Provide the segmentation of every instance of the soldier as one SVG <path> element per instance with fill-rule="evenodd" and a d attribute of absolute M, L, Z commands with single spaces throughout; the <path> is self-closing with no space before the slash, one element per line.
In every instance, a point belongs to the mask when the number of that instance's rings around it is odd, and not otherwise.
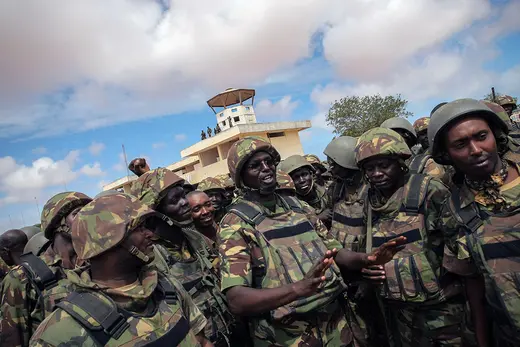
<path fill-rule="evenodd" d="M 41 229 L 39 225 L 34 225 L 30 226 L 26 226 L 21 228 L 20 230 L 21 230 L 27 235 L 27 239 L 29 240 L 35 235 L 41 232 Z"/>
<path fill-rule="evenodd" d="M 56 195 L 47 202 L 42 210 L 41 223 L 42 232 L 47 239 L 51 240 L 51 244 L 39 258 L 31 253 L 23 254 L 21 266 L 14 267 L 6 276 L 2 285 L 2 296 L 0 302 L 2 320 L 1 321 L 1 346 L 28 346 L 30 337 L 48 313 L 52 312 L 52 308 L 55 302 L 66 296 L 67 292 L 53 292 L 56 286 L 57 281 L 65 277 L 64 269 L 74 269 L 76 262 L 76 254 L 72 246 L 70 231 L 72 223 L 78 211 L 92 199 L 80 192 L 65 192 Z"/>
<path fill-rule="evenodd" d="M 407 238 L 407 247 L 383 267 L 374 267 L 361 270 L 369 280 L 373 276 L 379 277 L 373 283 L 382 283 L 380 294 L 386 312 L 392 315 L 387 319 L 392 325 L 393 338 L 399 346 L 419 346 L 423 347 L 444 345 L 461 346 L 461 321 L 463 316 L 464 300 L 459 283 L 453 276 L 441 276 L 442 252 L 444 244 L 440 211 L 444 202 L 449 195 L 449 191 L 445 185 L 430 176 L 419 174 L 409 174 L 405 162 L 412 155 L 408 145 L 398 133 L 390 129 L 374 128 L 360 136 L 356 148 L 356 160 L 370 185 L 366 206 L 367 229 L 366 246 L 367 251 L 396 236 L 403 235 Z M 387 277 L 383 282 L 380 278 L 381 274 Z"/>
<path fill-rule="evenodd" d="M 336 138 L 329 143 L 324 151 L 328 161 L 330 170 L 334 178 L 330 194 L 333 201 L 333 212 L 331 234 L 348 250 L 359 252 L 367 252 L 364 247 L 366 234 L 366 225 L 364 219 L 364 202 L 368 189 L 363 180 L 363 176 L 356 163 L 354 150 L 357 142 L 356 137 L 342 136 Z M 374 346 L 386 346 L 386 340 L 384 319 L 380 308 L 377 303 L 373 288 L 360 281 L 350 281 L 348 285 L 347 295 L 348 299 L 347 314 L 353 333 L 355 347 Z"/>
<path fill-rule="evenodd" d="M 235 189 L 235 185 L 232 179 L 226 174 L 222 174 L 224 175 L 219 175 L 215 177 L 221 180 L 221 184 L 224 188 L 225 189 L 224 196 L 223 207 L 227 208 L 231 203 L 235 196 L 234 193 Z"/>
<path fill-rule="evenodd" d="M 504 109 L 507 113 L 510 118 L 513 112 L 517 107 L 515 100 L 510 96 L 508 95 L 502 95 L 504 96 L 499 96 L 496 101 L 496 103 L 503 107 Z"/>
<path fill-rule="evenodd" d="M 426 174 L 439 179 L 446 184 L 450 184 L 450 179 L 449 174 L 446 174 L 446 170 L 441 166 L 435 163 L 435 162 L 427 152 L 410 157 L 407 161 L 406 164 L 410 173 L 417 173 Z M 414 128 L 410 122 L 401 117 L 395 117 L 387 120 L 381 124 L 381 127 L 393 130 L 402 136 L 411 151 L 413 146 L 417 143 L 417 137 Z"/>
<path fill-rule="evenodd" d="M 50 246 L 51 242 L 51 241 L 46 238 L 44 234 L 40 232 L 41 233 L 39 233 L 35 235 L 29 240 L 24 249 L 24 254 L 27 253 L 32 253 L 37 256 L 39 256 Z"/>
<path fill-rule="evenodd" d="M 205 140 L 207 137 L 205 132 L 203 131 L 205 130 L 201 130 L 201 140 Z"/>
<path fill-rule="evenodd" d="M 520 337 L 518 333 L 520 326 L 520 286 L 518 281 L 520 270 L 518 259 L 518 226 L 520 222 L 520 187 L 518 146 L 507 138 L 507 124 L 494 112 L 484 104 L 472 99 L 460 99 L 449 103 L 434 113 L 428 132 L 433 156 L 438 163 L 453 165 L 462 176 L 462 180 L 458 186 L 453 187 L 449 203 L 444 204 L 443 223 L 450 240 L 446 245 L 443 265 L 449 271 L 465 277 L 467 297 L 472 310 L 479 346 L 511 347 L 520 345 Z M 492 325 L 493 337 L 487 338 L 488 325 L 487 316 Z"/>
<path fill-rule="evenodd" d="M 313 176 L 314 167 L 302 156 L 298 155 L 292 155 L 279 164 L 279 170 L 288 173 L 291 177 L 295 185 L 297 196 L 299 199 L 304 201 L 314 208 L 317 216 L 327 227 L 330 227 L 332 215 L 331 209 L 328 208 L 328 202 L 325 188 L 315 183 L 315 179 Z"/>
<path fill-rule="evenodd" d="M 215 210 L 209 196 L 204 192 L 199 190 L 188 193 L 186 196 L 191 209 L 191 216 L 194 225 L 197 231 L 209 239 L 211 242 L 212 248 L 217 236 L 218 226 L 215 220 Z"/>
<path fill-rule="evenodd" d="M 496 103 L 485 100 L 480 101 L 485 104 L 492 111 L 499 116 L 504 123 L 506 123 L 509 132 L 508 133 L 509 137 L 518 144 L 520 141 L 520 130 L 517 123 L 511 120 L 508 114 L 503 107 Z"/>
<path fill-rule="evenodd" d="M 226 209 L 224 205 L 225 195 L 225 190 L 221 180 L 217 178 L 213 177 L 209 177 L 202 180 L 199 184 L 197 189 L 207 194 L 214 208 L 214 217 L 218 224 L 226 212 Z"/>
<path fill-rule="evenodd" d="M 72 228 L 72 241 L 79 258 L 90 262 L 90 268 L 80 273 L 68 272 L 66 285 L 71 293 L 58 304 L 56 310 L 42 322 L 31 339 L 30 346 L 38 347 L 49 346 L 106 346 L 213 346 L 203 335 L 206 319 L 176 279 L 159 274 L 154 267 L 146 266 L 153 258 L 153 231 L 157 216 L 155 212 L 125 193 L 97 198 L 79 212 Z"/>
<path fill-rule="evenodd" d="M 308 155 L 304 155 L 304 158 L 311 164 L 314 169 L 315 180 L 316 184 L 321 185 L 319 186 L 325 187 L 325 183 L 321 175 L 327 171 L 327 169 L 316 155 L 310 154 L 306 154 Z"/>
<path fill-rule="evenodd" d="M 208 137 L 212 137 L 212 130 L 208 125 L 207 129 L 207 133 Z"/>
<path fill-rule="evenodd" d="M 413 124 L 413 126 L 417 136 L 417 140 L 421 147 L 418 153 L 416 154 L 421 154 L 425 153 L 428 149 L 429 145 L 427 134 L 428 127 L 430 122 L 430 118 L 428 117 L 424 117 L 417 119 Z"/>
<path fill-rule="evenodd" d="M 139 177 L 150 170 L 150 168 L 145 158 L 134 158 L 130 163 L 128 167 L 129 170 Z"/>
<path fill-rule="evenodd" d="M 249 317 L 255 347 L 277 346 L 351 346 L 352 338 L 350 330 L 345 319 L 341 295 L 345 288 L 336 265 L 345 269 L 358 270 L 366 264 L 382 264 L 391 259 L 405 238 L 389 242 L 370 255 L 351 252 L 341 249 L 341 245 L 328 234 L 327 230 L 308 205 L 290 197 L 282 197 L 276 194 L 276 166 L 280 160 L 280 155 L 272 145 L 261 137 L 247 137 L 232 144 L 228 157 L 228 168 L 241 194 L 222 221 L 219 239 L 221 260 L 222 290 L 226 294 L 230 308 L 237 315 Z"/>
<path fill-rule="evenodd" d="M 219 289 L 220 283 L 218 268 L 218 251 L 208 246 L 206 238 L 195 229 L 191 217 L 191 210 L 183 189 L 184 180 L 169 170 L 163 168 L 159 168 L 138 179 L 133 186 L 133 195 L 139 198 L 144 204 L 162 214 L 164 222 L 158 224 L 155 231 L 156 237 L 156 248 L 160 255 L 165 258 L 169 267 L 168 272 L 180 281 L 208 320 L 205 330 L 205 335 L 217 346 L 228 346 L 230 340 L 240 335 L 240 328 L 233 316 L 229 312 L 224 296 Z"/>
<path fill-rule="evenodd" d="M 296 189 L 293 181 L 290 175 L 280 170 L 277 170 L 276 173 L 277 180 L 277 184 L 276 193 L 277 193 L 282 196 L 287 196 L 296 197 Z"/>
<path fill-rule="evenodd" d="M 28 241 L 27 235 L 22 230 L 16 229 L 12 229 L 14 230 L 9 230 L 0 235 L 0 258 L 10 267 L 15 265 L 19 265 L 21 262 L 20 256 L 22 255 L 24 248 Z"/>

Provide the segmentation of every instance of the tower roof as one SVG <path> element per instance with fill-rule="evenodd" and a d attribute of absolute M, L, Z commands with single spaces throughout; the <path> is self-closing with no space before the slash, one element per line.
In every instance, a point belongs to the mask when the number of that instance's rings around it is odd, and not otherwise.
<path fill-rule="evenodd" d="M 255 89 L 241 89 L 229 88 L 224 91 L 218 94 L 207 101 L 207 103 L 211 108 L 216 107 L 225 107 L 243 102 L 251 98 L 254 98 L 255 94 Z"/>

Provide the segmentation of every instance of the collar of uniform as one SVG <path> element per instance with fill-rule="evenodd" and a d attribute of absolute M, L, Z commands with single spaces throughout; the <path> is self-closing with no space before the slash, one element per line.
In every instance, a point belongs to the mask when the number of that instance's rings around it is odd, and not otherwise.
<path fill-rule="evenodd" d="M 44 260 L 45 263 L 49 266 L 58 266 L 62 263 L 62 258 L 59 254 L 55 252 L 51 244 L 41 256 L 40 254 L 40 258 Z"/>

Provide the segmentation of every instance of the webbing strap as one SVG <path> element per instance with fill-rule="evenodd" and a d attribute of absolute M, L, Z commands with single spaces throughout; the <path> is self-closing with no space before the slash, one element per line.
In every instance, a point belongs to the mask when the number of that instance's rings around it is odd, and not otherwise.
<path fill-rule="evenodd" d="M 26 271 L 32 282 L 42 291 L 56 286 L 58 282 L 56 276 L 42 259 L 32 253 L 24 253 L 20 258 L 22 262 L 21 265 Z"/>
<path fill-rule="evenodd" d="M 247 223 L 253 225 L 251 226 L 256 226 L 262 222 L 265 218 L 264 214 L 259 210 L 246 203 L 240 202 L 229 209 L 229 212 L 235 214 L 246 221 Z"/>
<path fill-rule="evenodd" d="M 426 162 L 432 157 L 428 153 L 424 153 L 413 157 L 409 165 L 409 171 L 412 173 L 421 173 L 426 165 Z"/>
<path fill-rule="evenodd" d="M 464 208 L 461 208 L 460 197 L 460 190 L 456 188 L 452 190 L 451 199 L 455 208 L 455 211 L 459 216 L 462 220 L 463 224 L 468 228 L 471 233 L 475 232 L 483 225 L 483 221 L 478 211 L 478 208 L 474 202 Z"/>
<path fill-rule="evenodd" d="M 166 303 L 170 305 L 174 304 L 178 301 L 177 292 L 175 288 L 171 282 L 166 278 L 162 276 L 159 276 L 158 280 L 158 284 L 164 295 L 164 299 Z"/>
<path fill-rule="evenodd" d="M 412 174 L 408 182 L 408 190 L 407 194 L 404 198 L 403 206 L 402 207 L 405 212 L 413 214 L 419 214 L 421 208 L 423 204 L 426 194 L 428 185 L 431 179 L 431 177 L 425 175 L 417 174 Z M 425 185 L 422 183 L 426 181 Z"/>

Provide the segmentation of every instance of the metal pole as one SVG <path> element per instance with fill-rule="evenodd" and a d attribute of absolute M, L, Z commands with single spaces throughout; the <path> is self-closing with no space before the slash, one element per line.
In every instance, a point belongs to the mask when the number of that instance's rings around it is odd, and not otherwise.
<path fill-rule="evenodd" d="M 35 200 L 38 213 L 38 216 L 42 216 L 41 215 L 38 202 L 36 197 L 34 197 Z"/>
<path fill-rule="evenodd" d="M 9 213 L 8 215 L 10 220 L 11 228 L 14 228 L 12 219 Z"/>
<path fill-rule="evenodd" d="M 496 102 L 496 97 L 495 88 L 493 87 L 491 88 L 492 92 L 492 101 L 495 102 Z"/>
<path fill-rule="evenodd" d="M 124 144 L 122 144 L 122 148 L 124 157 L 125 164 L 127 172 L 127 176 L 130 176 L 128 165 L 128 164 L 125 148 Z"/>
<path fill-rule="evenodd" d="M 22 220 L 24 227 L 26 225 L 25 222 L 23 212 L 21 211 Z"/>

